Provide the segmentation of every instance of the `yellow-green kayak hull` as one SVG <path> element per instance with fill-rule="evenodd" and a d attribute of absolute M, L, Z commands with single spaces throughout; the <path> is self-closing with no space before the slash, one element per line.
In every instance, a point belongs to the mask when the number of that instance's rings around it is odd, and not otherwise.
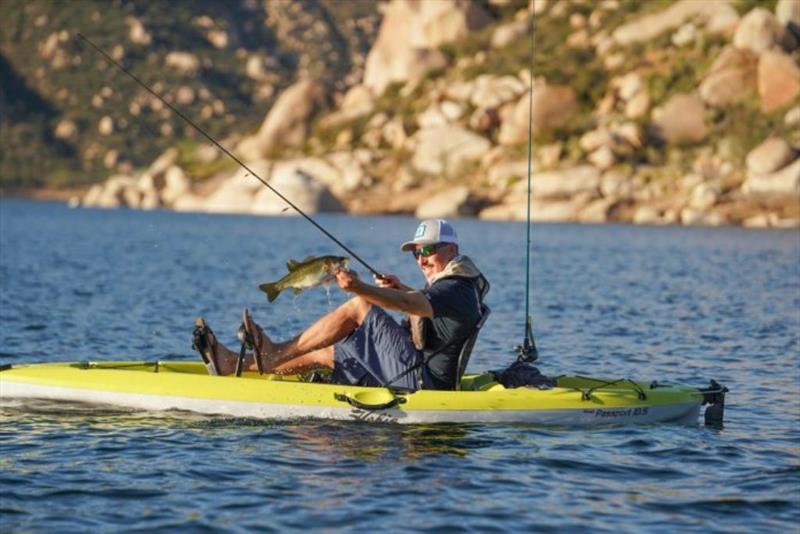
<path fill-rule="evenodd" d="M 580 377 L 559 377 L 557 387 L 549 389 L 525 388 L 506 389 L 489 374 L 465 376 L 461 391 L 419 391 L 411 393 L 398 393 L 384 389 L 305 382 L 296 376 L 245 374 L 241 377 L 210 377 L 201 363 L 177 361 L 147 362 L 117 361 L 31 364 L 7 366 L 0 372 L 0 399 L 45 399 L 91 403 L 152 411 L 184 410 L 205 414 L 271 419 L 316 418 L 404 423 L 479 422 L 529 423 L 570 427 L 588 427 L 600 425 L 669 422 L 696 424 L 706 393 L 694 387 Z"/>

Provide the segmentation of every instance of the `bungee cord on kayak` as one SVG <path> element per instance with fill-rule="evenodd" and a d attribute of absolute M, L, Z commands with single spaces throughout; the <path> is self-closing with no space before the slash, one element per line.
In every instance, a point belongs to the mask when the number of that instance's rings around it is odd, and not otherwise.
<path fill-rule="evenodd" d="M 84 35 L 78 31 L 77 36 L 88 44 L 112 64 L 121 70 L 152 95 L 158 99 L 187 123 L 212 143 L 225 154 L 244 169 L 285 202 L 300 215 L 313 225 L 377 277 L 381 279 L 382 275 L 348 247 L 276 189 L 227 149 L 218 142 L 209 134 L 141 80 Z"/>

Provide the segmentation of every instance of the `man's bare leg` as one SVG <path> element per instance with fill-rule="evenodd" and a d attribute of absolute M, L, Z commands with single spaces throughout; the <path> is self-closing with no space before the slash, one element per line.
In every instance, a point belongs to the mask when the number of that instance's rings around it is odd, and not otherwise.
<path fill-rule="evenodd" d="M 269 372 L 281 375 L 286 374 L 297 374 L 312 371 L 316 369 L 325 368 L 332 369 L 334 364 L 334 350 L 333 345 L 325 348 L 296 357 L 285 363 L 272 368 Z"/>
<path fill-rule="evenodd" d="M 260 352 L 264 357 L 265 371 L 272 372 L 291 369 L 306 368 L 310 365 L 333 367 L 333 345 L 353 332 L 364 320 L 373 305 L 359 297 L 355 297 L 321 318 L 293 339 L 280 343 L 273 342 L 263 331 L 254 336 Z M 254 332 L 260 330 L 252 320 L 247 330 Z M 251 367 L 255 367 L 254 360 Z"/>

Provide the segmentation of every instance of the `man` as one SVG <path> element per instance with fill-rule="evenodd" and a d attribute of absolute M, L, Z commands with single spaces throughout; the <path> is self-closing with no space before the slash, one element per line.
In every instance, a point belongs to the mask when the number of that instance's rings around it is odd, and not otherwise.
<path fill-rule="evenodd" d="M 411 389 L 453 389 L 457 378 L 458 355 L 465 340 L 471 336 L 481 316 L 481 303 L 489 287 L 488 282 L 468 257 L 459 254 L 457 233 L 446 220 L 430 219 L 420 223 L 412 240 L 402 244 L 401 250 L 412 252 L 427 282 L 425 289 L 415 290 L 405 285 L 393 274 L 384 274 L 376 278 L 377 285 L 366 284 L 352 271 L 343 269 L 336 272 L 336 282 L 342 290 L 353 293 L 354 297 L 318 320 L 293 339 L 278 343 L 270 339 L 244 310 L 243 325 L 255 348 L 254 354 L 247 355 L 246 367 L 256 371 L 259 362 L 266 372 L 283 374 L 304 372 L 322 367 L 333 369 L 332 378 L 335 383 L 371 386 L 389 386 Z M 238 355 L 219 343 L 201 317 L 195 332 L 195 344 L 212 374 L 230 374 L 234 372 Z M 400 325 L 387 313 L 386 309 L 404 312 L 408 315 L 408 325 Z"/>

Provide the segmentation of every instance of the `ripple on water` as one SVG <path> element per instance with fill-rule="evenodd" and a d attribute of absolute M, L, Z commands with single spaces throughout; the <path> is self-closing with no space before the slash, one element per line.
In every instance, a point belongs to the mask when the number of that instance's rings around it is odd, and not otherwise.
<path fill-rule="evenodd" d="M 704 385 L 713 377 L 731 388 L 722 429 L 665 425 L 579 431 L 518 425 L 420 425 L 408 427 L 313 421 L 271 422 L 200 416 L 185 413 L 145 414 L 80 405 L 0 405 L 0 531 L 127 531 L 372 530 L 573 532 L 578 531 L 796 531 L 800 511 L 800 398 L 798 369 L 800 281 L 797 269 L 800 246 L 795 232 L 753 232 L 729 229 L 653 228 L 534 225 L 532 307 L 542 370 L 548 374 L 582 373 Z M 68 210 L 59 205 L 0 200 L 0 364 L 39 360 L 195 357 L 189 344 L 194 317 L 204 314 L 225 341 L 233 341 L 245 304 L 273 336 L 286 339 L 345 299 L 341 292 L 309 291 L 268 304 L 256 285 L 282 275 L 285 260 L 334 251 L 303 220 L 128 211 Z M 488 300 L 493 313 L 476 346 L 470 369 L 498 369 L 511 360 L 523 325 L 524 225 L 458 220 L 463 247 L 494 283 Z M 417 224 L 413 219 L 323 216 L 318 219 L 373 263 L 415 285 L 422 283 L 413 261 L 395 250 Z"/>

